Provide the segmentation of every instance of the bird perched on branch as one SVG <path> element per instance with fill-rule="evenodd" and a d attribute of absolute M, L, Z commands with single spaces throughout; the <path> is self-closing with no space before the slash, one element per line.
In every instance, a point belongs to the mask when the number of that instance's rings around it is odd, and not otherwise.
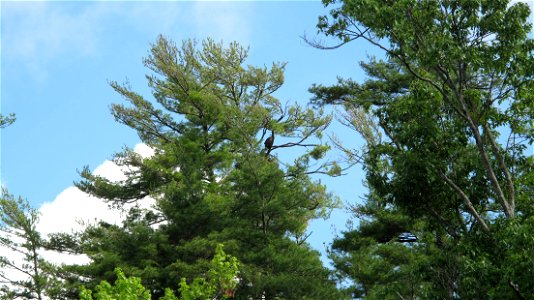
<path fill-rule="evenodd" d="M 264 143 L 265 147 L 267 150 L 266 155 L 268 156 L 270 153 L 271 149 L 272 149 L 275 137 L 274 130 L 272 130 L 271 136 L 266 139 Z"/>

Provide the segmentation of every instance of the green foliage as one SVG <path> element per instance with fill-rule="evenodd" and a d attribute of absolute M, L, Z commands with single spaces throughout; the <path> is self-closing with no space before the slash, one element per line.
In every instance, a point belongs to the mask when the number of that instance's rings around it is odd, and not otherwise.
<path fill-rule="evenodd" d="M 334 243 L 332 255 L 341 274 L 354 280 L 353 295 L 372 299 L 407 298 L 438 299 L 509 299 L 515 297 L 526 299 L 534 293 L 525 268 L 530 268 L 530 261 L 523 254 L 530 251 L 530 243 L 518 237 L 515 232 L 524 232 L 527 240 L 533 235 L 527 233 L 532 215 L 532 156 L 527 150 L 533 142 L 534 42 L 528 35 L 532 28 L 528 21 L 529 9 L 523 2 L 509 5 L 509 1 L 404 1 L 370 0 L 339 1 L 323 1 L 332 8 L 330 15 L 319 18 L 318 29 L 325 34 L 338 38 L 340 42 L 336 47 L 357 39 L 367 40 L 386 54 L 385 60 L 372 59 L 360 65 L 369 77 L 363 84 L 341 78 L 336 86 L 328 87 L 316 85 L 311 88 L 315 105 L 338 104 L 345 108 L 348 125 L 362 135 L 367 143 L 361 157 L 345 148 L 345 153 L 363 163 L 369 192 L 363 205 L 354 205 L 353 210 L 362 221 L 356 229 L 347 232 Z"/>
<path fill-rule="evenodd" d="M 36 228 L 39 215 L 38 211 L 30 206 L 29 202 L 20 197 L 16 198 L 3 189 L 0 201 L 0 249 L 3 253 L 0 257 L 0 282 L 2 282 L 0 299 L 42 299 L 46 296 L 55 297 L 57 292 L 57 287 L 59 283 L 57 278 L 52 277 L 55 267 L 44 260 L 40 254 L 44 247 L 45 242 Z"/>
<path fill-rule="evenodd" d="M 217 247 L 215 256 L 211 262 L 211 266 L 208 272 L 208 279 L 200 278 L 195 278 L 189 285 L 184 277 L 181 279 L 179 291 L 183 300 L 192 300 L 203 299 L 210 300 L 214 298 L 214 295 L 221 295 L 221 299 L 225 299 L 229 296 L 232 296 L 238 284 L 238 274 L 239 264 L 237 258 L 225 254 L 221 243 Z"/>
<path fill-rule="evenodd" d="M 179 291 L 181 295 L 178 299 L 170 288 L 166 288 L 164 296 L 158 299 L 163 300 L 203 300 L 226 299 L 229 295 L 231 298 L 238 283 L 238 273 L 239 263 L 235 257 L 225 254 L 222 244 L 218 244 L 216 249 L 216 253 L 211 262 L 208 278 L 195 278 L 192 282 L 188 284 L 185 278 L 181 278 Z M 93 292 L 82 286 L 80 293 L 80 300 L 136 300 L 141 299 L 148 300 L 152 299 L 150 291 L 143 286 L 140 278 L 134 277 L 126 277 L 124 273 L 119 267 L 114 270 L 117 278 L 113 286 L 106 281 L 101 282 L 95 287 L 96 292 L 93 298 Z"/>
<path fill-rule="evenodd" d="M 117 268 L 115 271 L 117 276 L 117 280 L 113 286 L 106 281 L 102 281 L 96 288 L 95 298 L 92 297 L 92 292 L 84 288 L 83 287 L 80 293 L 80 300 L 90 300 L 94 299 L 103 300 L 136 300 L 140 299 L 149 300 L 151 299 L 150 292 L 145 289 L 141 283 L 141 279 L 139 278 L 131 277 L 127 278 L 121 269 Z"/>
<path fill-rule="evenodd" d="M 100 280 L 111 281 L 114 277 L 113 271 L 117 266 L 132 276 L 139 277 L 156 298 L 164 296 L 166 288 L 175 286 L 182 278 L 203 278 L 209 267 L 208 260 L 217 244 L 224 243 L 228 252 L 240 260 L 241 282 L 234 296 L 239 299 L 257 298 L 263 295 L 269 299 L 319 299 L 324 295 L 337 295 L 337 290 L 328 270 L 323 267 L 318 255 L 301 239 L 310 220 L 328 215 L 330 209 L 338 205 L 338 200 L 325 190 L 324 186 L 310 179 L 309 174 L 316 172 L 339 174 L 341 169 L 324 158 L 328 147 L 321 142 L 321 133 L 331 121 L 331 117 L 313 109 L 289 104 L 284 105 L 273 95 L 283 83 L 284 63 L 275 63 L 270 67 L 244 66 L 248 51 L 234 42 L 227 47 L 209 40 L 203 41 L 200 48 L 194 41 L 184 41 L 180 47 L 160 36 L 143 63 L 155 73 L 147 77 L 155 100 L 151 102 L 135 92 L 126 84 L 111 83 L 112 87 L 130 103 L 112 105 L 112 113 L 117 120 L 137 131 L 142 141 L 155 150 L 153 157 L 143 158 L 128 149 L 116 155 L 114 162 L 129 169 L 125 181 L 113 182 L 92 174 L 87 167 L 81 172 L 82 180 L 76 184 L 81 190 L 106 200 L 115 207 L 126 208 L 131 203 L 142 203 L 150 197 L 155 201 L 151 209 L 129 208 L 127 220 L 119 226 L 102 223 L 89 228 L 77 238 L 77 250 L 89 256 L 92 262 L 87 266 L 71 266 L 64 269 L 89 279 L 86 288 L 93 289 Z M 182 297 L 204 283 L 189 283 L 178 292 Z M 264 141 L 273 131 L 276 138 L 272 149 L 264 149 Z M 294 159 L 293 163 L 278 158 L 281 153 Z M 309 168 L 312 159 L 316 169 Z"/>
<path fill-rule="evenodd" d="M 16 119 L 15 115 L 13 114 L 9 114 L 11 115 L 5 116 L 0 114 L 0 128 L 4 128 L 12 124 Z"/>

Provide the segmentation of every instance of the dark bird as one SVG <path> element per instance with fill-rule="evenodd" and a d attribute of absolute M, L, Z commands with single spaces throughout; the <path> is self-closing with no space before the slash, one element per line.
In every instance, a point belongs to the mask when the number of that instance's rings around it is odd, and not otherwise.
<path fill-rule="evenodd" d="M 267 150 L 267 154 L 268 156 L 273 146 L 274 140 L 275 139 L 274 130 L 272 130 L 272 132 L 271 136 L 266 139 L 264 143 L 265 147 Z"/>

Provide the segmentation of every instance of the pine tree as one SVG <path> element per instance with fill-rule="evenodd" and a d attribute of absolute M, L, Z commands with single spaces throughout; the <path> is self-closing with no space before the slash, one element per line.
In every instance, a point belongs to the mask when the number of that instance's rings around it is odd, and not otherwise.
<path fill-rule="evenodd" d="M 29 202 L 20 197 L 16 198 L 3 188 L 0 203 L 0 299 L 47 299 L 46 297 L 55 298 L 59 281 L 54 277 L 55 267 L 43 258 L 42 251 L 46 249 L 46 242 L 36 228 L 40 212 L 30 206 Z"/>
<path fill-rule="evenodd" d="M 337 291 L 327 269 L 322 266 L 318 253 L 298 237 L 303 237 L 309 220 L 327 216 L 329 210 L 337 205 L 337 200 L 320 184 L 311 180 L 308 174 L 315 171 L 337 175 L 340 167 L 320 159 L 329 148 L 320 142 L 321 134 L 332 118 L 297 105 L 284 105 L 273 95 L 284 83 L 284 64 L 276 63 L 269 67 L 244 66 L 248 51 L 234 42 L 227 48 L 208 39 L 199 48 L 193 41 L 185 41 L 180 47 L 160 36 L 143 63 L 155 73 L 147 77 L 156 103 L 149 101 L 125 84 L 111 83 L 112 87 L 130 103 L 113 105 L 112 112 L 116 120 L 136 130 L 143 142 L 156 150 L 153 157 L 143 158 L 128 149 L 116 155 L 115 162 L 128 168 L 127 179 L 121 182 L 112 182 L 94 175 L 86 167 L 81 173 L 83 179 L 76 184 L 81 190 L 106 200 L 118 207 L 153 199 L 155 204 L 152 210 L 137 208 L 130 210 L 127 220 L 120 226 L 101 224 L 87 229 L 80 238 L 82 250 L 93 262 L 85 267 L 70 269 L 92 279 L 87 285 L 90 289 L 101 280 L 113 281 L 115 267 L 119 267 L 128 275 L 142 278 L 145 286 L 156 296 L 162 296 L 165 288 L 176 286 L 181 277 L 194 278 L 205 273 L 216 244 L 223 243 L 229 253 L 237 257 L 241 263 L 240 275 L 242 279 L 235 295 L 236 299 L 318 299 L 337 298 Z M 277 136 L 276 143 L 264 150 L 264 140 L 274 132 Z M 282 156 L 295 158 L 293 163 L 283 160 Z M 310 171 L 309 166 L 313 162 L 320 167 Z"/>

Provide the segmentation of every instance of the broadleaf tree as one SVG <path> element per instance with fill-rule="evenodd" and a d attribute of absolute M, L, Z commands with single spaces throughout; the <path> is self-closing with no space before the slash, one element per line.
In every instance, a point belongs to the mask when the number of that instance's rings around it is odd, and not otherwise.
<path fill-rule="evenodd" d="M 332 253 L 340 273 L 353 280 L 353 296 L 371 299 L 458 299 L 532 299 L 534 288 L 531 271 L 534 263 L 527 253 L 532 253 L 533 167 L 532 149 L 534 110 L 534 41 L 529 37 L 532 27 L 528 5 L 522 2 L 471 0 L 418 1 L 360 0 L 324 0 L 324 4 L 331 8 L 330 15 L 319 17 L 318 29 L 321 33 L 338 39 L 339 44 L 329 45 L 309 42 L 320 48 L 336 48 L 356 40 L 366 40 L 385 56 L 381 59 L 373 57 L 360 65 L 369 77 L 362 84 L 350 79 L 342 79 L 334 86 L 315 85 L 311 88 L 317 105 L 336 104 L 345 108 L 345 122 L 364 137 L 366 145 L 358 154 L 346 149 L 350 156 L 363 164 L 369 191 L 363 204 L 355 204 L 352 209 L 361 220 L 357 228 L 347 231 L 334 242 Z"/>
<path fill-rule="evenodd" d="M 295 104 L 282 104 L 274 94 L 283 85 L 285 64 L 275 63 L 270 67 L 245 66 L 248 50 L 235 42 L 226 47 L 209 39 L 199 44 L 189 40 L 178 46 L 164 37 L 158 37 L 144 63 L 153 73 L 147 77 L 154 101 L 150 101 L 126 84 L 111 83 L 112 87 L 130 103 L 113 105 L 111 110 L 117 121 L 136 130 L 142 141 L 154 150 L 154 156 L 144 158 L 128 149 L 117 154 L 113 161 L 127 170 L 125 180 L 116 183 L 95 175 L 87 167 L 81 172 L 82 180 L 76 184 L 82 190 L 120 208 L 133 204 L 123 225 L 100 224 L 90 227 L 81 235 L 79 249 L 92 260 L 86 267 L 70 267 L 69 272 L 75 272 L 90 280 L 84 283 L 90 290 L 101 280 L 113 281 L 115 268 L 119 267 L 129 276 L 139 277 L 155 297 L 163 296 L 166 287 L 172 287 L 182 278 L 196 278 L 205 273 L 216 244 L 223 242 L 228 252 L 239 259 L 241 280 L 235 294 L 236 299 L 322 299 L 336 296 L 338 292 L 328 270 L 322 266 L 318 253 L 305 242 L 307 224 L 312 219 L 327 216 L 330 209 L 337 206 L 338 200 L 322 185 L 308 177 L 313 172 L 339 175 L 339 166 L 322 158 L 329 147 L 320 141 L 322 132 L 329 124 L 332 116 Z M 151 199 L 154 203 L 150 209 L 140 208 Z M 274 139 L 272 144 L 263 142 L 272 135 Z"/>
<path fill-rule="evenodd" d="M 211 262 L 207 277 L 197 277 L 188 285 L 186 278 L 182 278 L 179 285 L 180 298 L 177 298 L 173 291 L 169 288 L 165 289 L 165 296 L 158 298 L 161 300 L 206 300 L 227 299 L 232 296 L 239 281 L 239 261 L 234 257 L 226 254 L 223 249 L 223 245 L 219 244 L 216 249 L 215 254 Z M 134 299 L 144 299 L 148 300 L 152 299 L 151 293 L 142 284 L 141 278 L 135 277 L 126 277 L 124 273 L 120 268 L 116 268 L 117 279 L 113 285 L 104 280 L 100 282 L 96 288 L 96 294 L 82 286 L 80 293 L 80 300 L 92 300 L 119 299 L 123 300 Z"/>

